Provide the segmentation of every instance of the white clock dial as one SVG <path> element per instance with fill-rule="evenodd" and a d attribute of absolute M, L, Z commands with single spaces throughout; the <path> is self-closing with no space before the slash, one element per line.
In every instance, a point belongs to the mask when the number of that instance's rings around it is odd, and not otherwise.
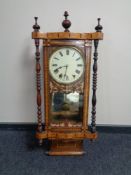
<path fill-rule="evenodd" d="M 50 57 L 49 64 L 49 70 L 51 75 L 53 79 L 59 83 L 66 84 L 72 83 L 76 81 L 82 76 L 84 69 L 84 63 L 83 58 L 79 51 L 77 49 L 68 47 L 64 47 L 59 49 L 54 52 L 53 53 Z"/>

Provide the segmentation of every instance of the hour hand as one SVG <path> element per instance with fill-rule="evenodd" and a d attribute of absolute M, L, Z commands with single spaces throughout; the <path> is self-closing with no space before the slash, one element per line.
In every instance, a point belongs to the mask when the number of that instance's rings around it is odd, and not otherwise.
<path fill-rule="evenodd" d="M 63 65 L 65 66 L 61 66 L 55 69 L 54 72 L 54 73 L 58 73 L 59 69 L 64 68 L 62 67 L 67 67 L 69 65 Z"/>
<path fill-rule="evenodd" d="M 59 67 L 54 70 L 54 73 L 58 73 L 59 69 L 63 68 L 62 67 L 62 66 Z"/>

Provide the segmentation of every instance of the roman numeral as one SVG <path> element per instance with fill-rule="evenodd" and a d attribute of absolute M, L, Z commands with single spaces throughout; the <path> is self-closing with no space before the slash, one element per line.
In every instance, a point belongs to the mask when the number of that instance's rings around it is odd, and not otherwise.
<path fill-rule="evenodd" d="M 75 54 L 75 51 L 72 56 L 73 58 Z"/>
<path fill-rule="evenodd" d="M 58 65 L 56 64 L 52 64 L 52 66 L 56 67 Z"/>
<path fill-rule="evenodd" d="M 66 50 L 66 55 L 69 55 L 69 50 Z"/>
<path fill-rule="evenodd" d="M 76 75 L 72 75 L 75 80 Z"/>
<path fill-rule="evenodd" d="M 78 67 L 82 67 L 84 65 L 80 64 L 77 64 Z"/>
<path fill-rule="evenodd" d="M 75 71 L 78 75 L 80 72 L 79 70 L 75 70 Z"/>
<path fill-rule="evenodd" d="M 59 71 L 60 70 L 56 69 L 55 68 L 54 73 L 58 73 Z"/>
<path fill-rule="evenodd" d="M 63 80 L 69 80 L 69 79 L 68 75 L 64 75 Z"/>
<path fill-rule="evenodd" d="M 69 78 L 66 74 L 66 80 L 69 80 Z"/>
<path fill-rule="evenodd" d="M 58 53 L 62 56 L 63 56 L 63 53 L 61 52 Z"/>
<path fill-rule="evenodd" d="M 59 60 L 58 58 L 54 57 L 54 59 Z"/>
<path fill-rule="evenodd" d="M 59 75 L 60 80 L 63 76 L 63 74 L 59 74 Z"/>
<path fill-rule="evenodd" d="M 81 58 L 79 57 L 75 60 L 77 61 Z"/>

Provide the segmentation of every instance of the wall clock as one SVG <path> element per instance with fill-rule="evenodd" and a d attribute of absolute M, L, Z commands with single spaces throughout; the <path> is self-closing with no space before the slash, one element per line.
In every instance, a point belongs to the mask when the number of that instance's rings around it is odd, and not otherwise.
<path fill-rule="evenodd" d="M 102 27 L 100 24 L 100 18 L 98 18 L 98 24 L 95 28 L 96 32 L 92 33 L 73 33 L 68 30 L 71 25 L 71 23 L 68 19 L 68 13 L 66 10 L 64 14 L 65 18 L 62 23 L 65 32 L 43 33 L 40 32 L 40 27 L 37 23 L 37 17 L 35 17 L 35 23 L 33 26 L 32 38 L 34 39 L 36 48 L 36 67 L 37 89 L 37 109 L 38 127 L 36 132 L 36 136 L 41 146 L 44 140 L 44 139 L 48 139 L 50 143 L 49 150 L 47 151 L 48 155 L 80 155 L 84 154 L 83 143 L 84 139 L 97 139 L 96 124 L 96 94 L 97 72 L 97 63 L 98 55 L 97 51 L 99 40 L 103 39 Z M 91 122 L 90 128 L 88 122 L 89 100 L 90 76 L 91 72 L 91 57 L 92 41 L 94 42 L 93 71 L 92 101 Z M 41 90 L 41 86 L 40 77 L 41 73 L 40 54 L 40 40 L 44 41 L 43 42 L 43 74 L 44 90 Z M 44 93 L 44 106 L 41 100 L 41 93 Z M 44 107 L 44 117 L 42 117 L 42 107 Z"/>

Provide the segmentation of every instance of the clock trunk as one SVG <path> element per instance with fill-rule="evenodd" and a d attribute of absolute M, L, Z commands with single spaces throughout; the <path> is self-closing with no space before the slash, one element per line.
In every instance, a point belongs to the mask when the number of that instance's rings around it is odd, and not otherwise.
<path fill-rule="evenodd" d="M 53 134 L 54 132 L 58 135 L 61 134 L 62 139 L 57 136 L 56 139 L 51 139 L 51 148 L 49 152 L 50 155 L 62 154 L 63 155 L 70 154 L 74 154 L 76 155 L 84 153 L 83 148 L 83 142 L 81 138 L 75 138 L 75 133 L 78 132 L 78 134 L 88 130 L 88 123 L 87 125 L 88 117 L 88 108 L 89 98 L 90 76 L 91 50 L 92 41 L 87 40 L 50 40 L 45 40 L 43 44 L 45 49 L 43 50 L 44 54 L 43 60 L 44 64 L 43 71 L 44 69 L 44 96 L 48 96 L 45 99 L 45 127 L 47 131 Z M 84 69 L 83 73 L 80 78 L 72 83 L 65 84 L 54 80 L 51 75 L 49 69 L 50 57 L 54 51 L 59 50 L 64 47 L 66 48 L 74 48 L 78 50 L 82 56 Z M 75 145 L 75 150 L 73 145 Z"/>

